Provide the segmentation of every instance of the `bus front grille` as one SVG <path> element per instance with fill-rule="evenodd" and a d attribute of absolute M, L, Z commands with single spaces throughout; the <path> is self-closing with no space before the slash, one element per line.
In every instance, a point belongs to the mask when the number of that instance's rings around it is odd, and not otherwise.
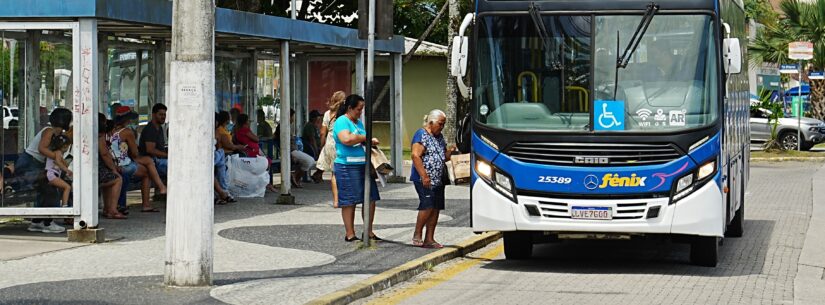
<path fill-rule="evenodd" d="M 622 166 L 643 165 L 664 164 L 680 157 L 684 154 L 672 144 L 642 144 L 620 143 L 615 144 L 599 143 L 517 143 L 505 151 L 508 155 L 517 160 L 528 163 L 555 165 L 600 166 Z"/>
<path fill-rule="evenodd" d="M 624 203 L 616 203 L 613 205 L 608 205 L 612 211 L 612 220 L 624 220 L 643 219 L 648 211 L 648 202 L 626 202 Z M 555 202 L 539 200 L 538 205 L 542 216 L 546 218 L 562 218 L 571 219 L 571 206 L 569 203 L 554 201 Z M 658 217 L 658 206 L 656 213 Z"/>

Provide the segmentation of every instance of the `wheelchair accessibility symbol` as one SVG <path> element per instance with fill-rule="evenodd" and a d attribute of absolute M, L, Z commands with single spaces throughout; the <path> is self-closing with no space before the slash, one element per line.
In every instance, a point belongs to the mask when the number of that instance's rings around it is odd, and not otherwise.
<path fill-rule="evenodd" d="M 595 111 L 594 116 L 597 122 L 594 124 L 595 130 L 624 130 L 624 101 L 612 101 L 596 100 L 594 109 Z"/>

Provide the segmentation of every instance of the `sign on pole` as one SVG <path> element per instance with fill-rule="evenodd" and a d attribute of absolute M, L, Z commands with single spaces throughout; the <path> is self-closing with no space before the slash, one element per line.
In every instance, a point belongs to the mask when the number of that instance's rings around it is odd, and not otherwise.
<path fill-rule="evenodd" d="M 795 42 L 789 43 L 789 47 L 788 58 L 795 60 L 809 60 L 813 58 L 813 45 L 811 42 L 803 41 L 799 41 Z"/>
<path fill-rule="evenodd" d="M 825 72 L 821 71 L 817 71 L 815 72 L 810 72 L 809 75 L 809 79 L 814 80 L 821 80 L 825 79 Z"/>
<path fill-rule="evenodd" d="M 799 65 L 795 64 L 784 64 L 780 66 L 779 72 L 782 74 L 790 74 L 799 73 Z"/>

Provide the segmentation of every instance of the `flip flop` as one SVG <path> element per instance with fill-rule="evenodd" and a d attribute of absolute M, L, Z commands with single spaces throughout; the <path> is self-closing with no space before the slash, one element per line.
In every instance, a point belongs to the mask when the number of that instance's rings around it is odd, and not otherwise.
<path fill-rule="evenodd" d="M 159 212 L 161 211 L 157 208 L 153 208 L 149 209 L 142 209 L 141 212 L 146 213 L 154 213 Z"/>
<path fill-rule="evenodd" d="M 369 240 L 378 241 L 382 241 L 384 240 L 375 235 L 373 235 L 369 237 L 371 239 Z"/>
<path fill-rule="evenodd" d="M 423 240 L 414 238 L 412 240 L 412 245 L 416 247 L 422 247 L 424 245 Z"/>
<path fill-rule="evenodd" d="M 345 237 L 345 239 L 343 239 L 347 242 L 360 241 L 361 239 L 356 236 L 354 236 L 350 238 L 349 237 Z"/>
<path fill-rule="evenodd" d="M 109 219 L 129 219 L 124 215 L 119 213 L 117 214 L 105 214 L 105 213 L 103 214 L 104 218 Z"/>
<path fill-rule="evenodd" d="M 432 243 L 427 243 L 422 245 L 423 248 L 436 249 L 440 249 L 444 246 L 437 242 L 430 242 Z"/>

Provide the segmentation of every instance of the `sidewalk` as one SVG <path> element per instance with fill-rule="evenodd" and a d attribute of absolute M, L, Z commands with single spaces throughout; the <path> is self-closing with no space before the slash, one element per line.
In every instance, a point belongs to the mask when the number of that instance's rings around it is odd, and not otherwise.
<path fill-rule="evenodd" d="M 67 303 L 90 304 L 219 304 L 302 304 L 435 251 L 409 246 L 416 217 L 417 196 L 411 184 L 391 184 L 382 189 L 376 214 L 375 233 L 384 239 L 375 249 L 357 250 L 356 244 L 344 242 L 344 232 L 339 210 L 331 208 L 330 184 L 326 181 L 320 184 L 304 183 L 305 188 L 293 190 L 299 205 L 274 205 L 278 194 L 268 194 L 264 199 L 244 199 L 234 204 L 215 207 L 214 270 L 214 286 L 205 288 L 170 289 L 162 285 L 165 239 L 165 213 L 141 213 L 134 205 L 128 220 L 101 219 L 101 227 L 105 228 L 107 237 L 118 239 L 103 244 L 81 245 L 50 241 L 27 241 L 4 239 L 3 234 L 13 234 L 14 230 L 26 237 L 25 223 L 0 229 L 0 246 L 4 254 L 0 259 L 0 304 L 11 303 L 48 304 Z M 446 246 L 454 245 L 474 236 L 469 227 L 469 196 L 467 186 L 451 186 L 447 188 L 447 207 L 439 221 L 436 238 Z M 356 216 L 357 231 L 361 230 L 361 220 Z M 164 211 L 165 203 L 155 203 Z"/>

